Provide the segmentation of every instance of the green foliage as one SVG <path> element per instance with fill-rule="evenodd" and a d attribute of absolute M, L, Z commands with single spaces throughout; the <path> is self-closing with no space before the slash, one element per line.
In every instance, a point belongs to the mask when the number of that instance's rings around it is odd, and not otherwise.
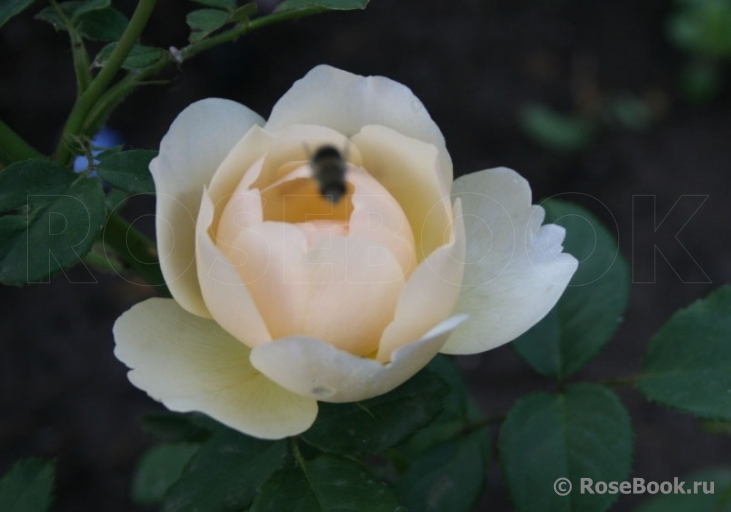
<path fill-rule="evenodd" d="M 407 512 L 399 504 L 396 495 L 389 487 L 373 478 L 364 467 L 354 461 L 330 455 L 323 455 L 305 463 L 301 466 L 294 469 L 285 469 L 278 472 L 264 484 L 249 512 L 325 512 L 353 510 L 365 510 L 366 504 L 368 512 Z"/>
<path fill-rule="evenodd" d="M 490 451 L 489 429 L 484 426 L 471 432 L 467 432 L 432 447 L 412 460 L 408 469 L 398 482 L 398 490 L 403 502 L 411 512 L 471 512 L 481 494 L 487 477 L 487 467 Z"/>
<path fill-rule="evenodd" d="M 501 429 L 499 441 L 499 453 L 504 475 L 517 512 L 531 512 L 539 510 L 597 512 L 605 511 L 616 498 L 617 494 L 580 494 L 580 478 L 590 478 L 594 481 L 624 481 L 629 474 L 632 460 L 632 428 L 628 414 L 616 395 L 602 386 L 591 384 L 579 384 L 568 387 L 563 394 L 534 393 L 518 401 L 510 411 Z M 554 483 L 559 478 L 569 478 L 575 491 L 566 496 L 561 496 L 554 492 Z"/>
<path fill-rule="evenodd" d="M 486 478 L 487 467 L 491 453 L 490 430 L 470 400 L 464 381 L 459 372 L 446 356 L 438 356 L 427 366 L 451 386 L 450 395 L 442 401 L 443 411 L 433 423 L 414 434 L 400 450 L 401 475 L 396 484 L 398 492 L 403 502 L 411 512 L 469 512 L 482 495 Z"/>
<path fill-rule="evenodd" d="M 639 512 L 731 512 L 731 503 L 729 492 L 731 488 L 731 469 L 714 469 L 700 472 L 681 480 L 686 482 L 684 489 L 687 494 L 676 494 L 656 496 L 651 498 L 636 511 Z M 702 484 L 697 487 L 699 493 L 695 493 L 694 482 L 714 482 L 714 494 L 704 494 Z"/>
<path fill-rule="evenodd" d="M 300 10 L 314 8 L 321 8 L 324 10 L 346 10 L 365 9 L 370 0 L 285 0 L 277 6 L 275 12 L 280 12 Z"/>
<path fill-rule="evenodd" d="M 153 448 L 144 455 L 138 465 L 133 482 L 132 493 L 134 501 L 140 504 L 157 504 L 162 502 L 167 492 L 181 476 L 185 467 L 199 448 L 198 444 L 179 443 L 175 444 L 162 444 Z"/>
<path fill-rule="evenodd" d="M 726 58 L 731 57 L 731 0 L 698 0 L 691 2 L 683 2 L 673 16 L 669 18 L 667 28 L 668 36 L 672 43 L 682 50 L 699 56 L 713 58 Z"/>
<path fill-rule="evenodd" d="M 106 8 L 108 9 L 97 10 L 84 15 L 79 21 L 78 28 L 81 34 L 88 39 L 109 42 L 113 42 L 119 40 L 127 27 L 129 20 L 123 13 L 113 8 Z"/>
<path fill-rule="evenodd" d="M 86 1 L 71 1 L 60 3 L 59 7 L 66 19 L 62 17 L 54 6 L 47 7 L 37 14 L 36 19 L 48 22 L 53 25 L 56 30 L 65 31 L 72 27 L 87 39 L 111 42 L 118 40 L 126 28 L 129 21 L 127 17 L 119 11 L 111 7 L 109 0 L 90 0 Z M 68 27 L 66 21 L 71 23 Z"/>
<path fill-rule="evenodd" d="M 33 4 L 34 0 L 0 0 L 0 28 L 11 18 L 19 14 Z"/>
<path fill-rule="evenodd" d="M 683 66 L 680 76 L 680 87 L 686 99 L 697 104 L 704 104 L 709 102 L 716 98 L 723 90 L 723 78 L 719 64 L 712 62 L 692 61 Z"/>
<path fill-rule="evenodd" d="M 121 67 L 128 70 L 140 69 L 145 68 L 154 64 L 164 56 L 163 49 L 141 45 L 135 45 L 130 52 Z M 110 43 L 103 48 L 94 59 L 93 66 L 98 67 L 103 67 L 113 52 L 116 47 L 117 43 Z"/>
<path fill-rule="evenodd" d="M 301 437 L 307 442 L 323 451 L 342 454 L 376 454 L 401 442 L 420 428 L 425 426 L 442 410 L 443 400 L 450 392 L 448 386 L 430 370 L 424 370 L 396 389 L 386 394 L 363 402 L 340 404 L 321 403 L 316 423 Z"/>
<path fill-rule="evenodd" d="M 232 12 L 236 9 L 237 1 L 235 0 L 193 0 L 195 3 L 225 10 Z"/>
<path fill-rule="evenodd" d="M 49 510 L 53 496 L 54 472 L 54 463 L 38 459 L 28 459 L 17 462 L 9 472 L 0 479 L 0 511 L 5 512 L 44 512 Z"/>
<path fill-rule="evenodd" d="M 187 466 L 182 476 L 168 491 L 163 508 L 163 512 L 226 512 L 244 510 L 251 504 L 258 490 L 273 473 L 291 462 L 286 441 L 272 442 L 260 441 L 221 426 L 218 431 L 202 445 L 200 449 Z"/>
<path fill-rule="evenodd" d="M 186 442 L 190 443 L 197 442 L 202 442 L 210 438 L 217 428 L 210 424 L 214 421 L 197 414 L 184 414 L 168 412 L 161 413 L 153 413 L 143 416 L 140 422 L 143 430 L 148 434 L 161 441 L 172 443 Z"/>
<path fill-rule="evenodd" d="M 653 337 L 647 350 L 640 377 L 636 383 L 637 388 L 649 399 L 703 418 L 731 421 L 731 342 L 731 286 L 725 286 L 685 309 L 678 311 Z"/>
<path fill-rule="evenodd" d="M 129 193 L 155 194 L 155 187 L 149 168 L 150 161 L 157 155 L 157 151 L 145 150 L 132 150 L 119 153 L 100 159 L 99 163 L 95 166 L 99 175 L 107 182 L 114 187 Z"/>
<path fill-rule="evenodd" d="M 0 220 L 0 283 L 16 285 L 43 282 L 52 274 L 72 266 L 91 249 L 93 243 L 105 220 L 105 207 L 103 190 L 99 181 L 72 173 L 60 165 L 42 160 L 27 160 L 13 164 L 0 173 L 0 212 L 7 212 Z"/>
<path fill-rule="evenodd" d="M 591 121 L 572 117 L 562 114 L 541 105 L 529 105 L 522 109 L 519 116 L 519 122 L 524 132 L 537 143 L 547 149 L 568 153 L 583 150 L 592 142 L 595 134 L 595 126 Z"/>
<path fill-rule="evenodd" d="M 231 13 L 229 12 L 216 9 L 200 9 L 188 13 L 186 20 L 188 24 L 191 28 L 192 32 L 189 38 L 191 43 L 200 40 L 227 24 L 231 19 Z"/>
<path fill-rule="evenodd" d="M 593 215 L 583 208 L 573 204 L 557 200 L 548 200 L 542 204 L 546 211 L 546 222 L 555 223 L 566 228 L 564 250 L 579 259 L 579 266 L 568 287 L 553 310 L 542 320 L 512 344 L 517 353 L 537 371 L 544 375 L 560 379 L 574 373 L 595 356 L 610 339 L 621 321 L 628 302 L 630 278 L 628 265 L 619 252 L 617 244 L 613 236 Z"/>

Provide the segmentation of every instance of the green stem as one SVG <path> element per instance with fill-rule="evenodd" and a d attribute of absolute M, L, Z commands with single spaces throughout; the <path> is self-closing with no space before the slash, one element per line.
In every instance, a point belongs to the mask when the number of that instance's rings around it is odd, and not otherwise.
<path fill-rule="evenodd" d="M 2 162 L 8 164 L 17 161 L 34 158 L 44 159 L 48 158 L 35 149 L 3 122 L 0 119 L 0 154 Z"/>
<path fill-rule="evenodd" d="M 157 73 L 166 67 L 170 63 L 170 59 L 167 55 L 153 65 L 143 69 L 129 72 L 126 76 L 110 88 L 101 96 L 87 116 L 81 131 L 82 134 L 91 135 L 97 132 L 113 110 L 140 85 L 142 85 L 147 78 Z"/>
<path fill-rule="evenodd" d="M 166 53 L 158 62 L 144 69 L 131 72 L 108 90 L 100 97 L 90 111 L 80 131 L 81 134 L 91 135 L 99 129 L 114 108 L 129 95 L 148 78 L 163 70 L 174 60 L 180 63 L 206 50 L 221 44 L 235 40 L 239 37 L 253 30 L 278 22 L 300 18 L 321 12 L 326 10 L 317 6 L 307 9 L 273 14 L 240 24 L 229 30 L 215 36 L 193 43 L 178 51 L 174 57 L 170 53 Z"/>
<path fill-rule="evenodd" d="M 303 9 L 276 13 L 239 24 L 233 28 L 219 34 L 189 45 L 180 51 L 177 59 L 180 63 L 201 52 L 223 43 L 235 40 L 241 36 L 253 30 L 275 23 L 288 20 L 297 19 L 325 11 L 327 9 L 320 7 L 311 7 Z"/>
<path fill-rule="evenodd" d="M 77 100 L 64 127 L 61 138 L 56 149 L 55 157 L 60 162 L 65 164 L 70 157 L 70 153 L 66 145 L 66 137 L 70 135 L 78 135 L 81 131 L 87 116 L 98 100 L 108 87 L 139 38 L 147 23 L 158 0 L 140 0 L 130 22 L 110 57 L 101 70 L 86 90 Z"/>
<path fill-rule="evenodd" d="M 116 254 L 125 264 L 151 285 L 157 287 L 163 295 L 170 296 L 160 266 L 157 252 L 153 242 L 116 213 L 110 213 L 103 231 L 103 240 L 104 244 L 114 250 Z"/>
<path fill-rule="evenodd" d="M 50 2 L 59 17 L 63 23 L 70 37 L 73 59 L 77 82 L 77 97 L 81 96 L 88 87 L 91 81 L 90 61 L 82 38 L 78 31 L 55 0 L 51 0 Z"/>

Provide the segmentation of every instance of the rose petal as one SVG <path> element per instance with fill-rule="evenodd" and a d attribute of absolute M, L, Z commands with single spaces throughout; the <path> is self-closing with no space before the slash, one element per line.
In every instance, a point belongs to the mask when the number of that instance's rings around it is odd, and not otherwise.
<path fill-rule="evenodd" d="M 386 248 L 366 238 L 336 236 L 322 239 L 310 249 L 306 234 L 296 225 L 279 222 L 265 222 L 241 231 L 233 245 L 237 250 L 228 252 L 229 257 L 236 266 L 242 281 L 246 283 L 276 343 L 283 337 L 300 335 L 320 338 L 344 350 L 360 355 L 365 355 L 376 351 L 381 332 L 392 319 L 397 299 L 404 282 L 402 269 Z M 378 258 L 383 252 L 390 256 L 383 260 Z M 374 260 L 372 249 L 379 249 Z"/>
<path fill-rule="evenodd" d="M 378 361 L 385 362 L 389 360 L 395 350 L 415 339 L 419 338 L 432 327 L 450 316 L 458 299 L 463 278 L 466 245 L 461 203 L 459 199 L 455 202 L 453 215 L 454 221 L 453 237 L 450 243 L 435 250 L 417 268 L 406 283 L 399 297 L 393 322 L 384 330 L 376 357 Z"/>
<path fill-rule="evenodd" d="M 358 357 L 334 347 L 318 339 L 303 337 L 286 338 L 255 348 L 250 357 L 253 366 L 286 389 L 304 396 L 327 402 L 346 402 L 363 400 L 377 396 L 392 390 L 410 378 L 427 364 L 440 349 L 451 332 L 466 318 L 462 314 L 446 320 L 427 333 L 424 337 L 395 351 L 390 363 L 384 365 L 371 359 Z"/>
<path fill-rule="evenodd" d="M 531 206 L 531 191 L 528 182 L 514 171 L 504 168 L 497 168 L 466 175 L 454 181 L 453 193 L 463 201 L 467 234 L 467 260 L 463 287 L 454 312 L 469 314 L 470 318 L 449 339 L 442 352 L 452 354 L 469 354 L 489 350 L 515 339 L 544 317 L 555 305 L 578 266 L 578 262 L 573 256 L 561 252 L 565 232 L 561 227 L 554 225 L 541 226 L 545 212 L 538 206 Z"/>
<path fill-rule="evenodd" d="M 253 436 L 266 439 L 277 439 L 301 433 L 309 428 L 317 416 L 317 404 L 314 399 L 302 397 L 284 389 L 253 368 L 249 360 L 250 350 L 221 329 L 214 321 L 200 318 L 186 312 L 174 300 L 154 298 L 138 304 L 121 316 L 114 325 L 115 355 L 131 369 L 128 375 L 132 383 L 171 410 L 180 412 L 201 411 L 232 428 Z"/>
<path fill-rule="evenodd" d="M 173 296 L 185 310 L 200 316 L 210 317 L 202 298 L 196 273 L 195 256 L 195 223 L 198 213 L 202 190 L 231 149 L 253 125 L 263 124 L 263 119 L 257 114 L 240 104 L 227 100 L 212 98 L 194 103 L 180 113 L 161 142 L 159 155 L 151 162 L 150 167 L 155 183 L 157 195 L 157 213 L 156 224 L 158 249 L 161 256 L 161 266 L 167 285 Z"/>
<path fill-rule="evenodd" d="M 450 238 L 451 210 L 447 197 L 450 193 L 441 180 L 437 167 L 437 152 L 434 146 L 409 137 L 382 126 L 366 126 L 352 138 L 353 145 L 360 150 L 363 161 L 363 166 L 399 203 L 411 225 L 415 240 L 418 260 L 421 261 L 437 248 L 449 242 Z"/>
<path fill-rule="evenodd" d="M 213 204 L 206 190 L 204 192 L 197 224 L 197 259 L 198 275 L 204 300 L 212 316 L 223 328 L 240 341 L 250 347 L 265 343 L 272 339 L 269 331 L 246 284 L 241 280 L 238 271 L 229 258 L 213 240 L 210 234 L 210 228 L 213 218 Z"/>
<path fill-rule="evenodd" d="M 321 65 L 314 68 L 304 77 L 293 85 L 275 105 L 266 125 L 266 129 L 277 130 L 292 124 L 311 124 L 327 126 L 349 137 L 356 134 L 366 125 L 381 125 L 389 127 L 402 134 L 434 145 L 439 151 L 439 165 L 447 188 L 451 186 L 453 172 L 451 159 L 447 150 L 443 136 L 423 105 L 407 86 L 384 77 L 378 76 L 362 77 L 325 65 Z"/>

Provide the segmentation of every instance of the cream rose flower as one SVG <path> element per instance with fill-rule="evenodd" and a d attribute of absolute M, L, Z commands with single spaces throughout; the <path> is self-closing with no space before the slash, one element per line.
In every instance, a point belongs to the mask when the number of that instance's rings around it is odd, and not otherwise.
<path fill-rule="evenodd" d="M 267 121 L 238 103 L 210 98 L 189 106 L 174 121 L 150 167 L 157 189 L 157 233 L 162 270 L 174 299 L 147 299 L 122 315 L 115 324 L 116 356 L 130 368 L 130 382 L 175 411 L 201 411 L 231 427 L 260 438 L 280 438 L 306 431 L 317 417 L 317 401 L 346 402 L 366 399 L 391 391 L 426 365 L 437 353 L 466 354 L 485 351 L 513 340 L 542 318 L 556 303 L 577 267 L 576 259 L 562 252 L 563 228 L 543 224 L 543 209 L 532 205 L 529 183 L 509 168 L 485 170 L 454 180 L 452 165 L 443 137 L 420 101 L 405 86 L 383 77 L 362 77 L 321 65 L 299 81 L 279 100 Z M 347 159 L 347 195 L 334 205 L 320 195 L 308 161 L 313 151 L 325 144 L 340 148 Z"/>

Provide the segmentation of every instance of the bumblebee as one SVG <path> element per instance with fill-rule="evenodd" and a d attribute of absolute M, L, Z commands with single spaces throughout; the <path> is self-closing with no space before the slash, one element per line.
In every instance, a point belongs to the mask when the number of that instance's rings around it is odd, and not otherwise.
<path fill-rule="evenodd" d="M 347 167 L 346 160 L 338 149 L 330 145 L 325 145 L 317 149 L 311 158 L 310 163 L 313 173 L 313 177 L 318 183 L 320 194 L 329 201 L 334 204 L 339 202 L 346 192 L 345 174 Z"/>

